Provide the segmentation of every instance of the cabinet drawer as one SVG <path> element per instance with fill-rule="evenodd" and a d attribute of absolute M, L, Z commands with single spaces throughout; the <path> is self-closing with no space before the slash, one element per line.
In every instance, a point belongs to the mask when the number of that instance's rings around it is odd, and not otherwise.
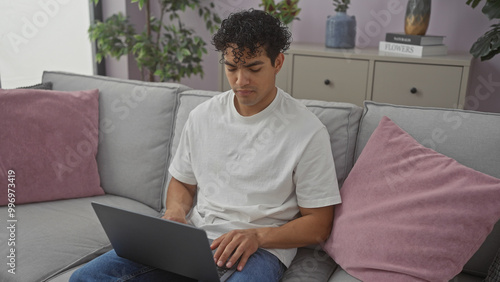
<path fill-rule="evenodd" d="M 458 103 L 463 67 L 437 65 L 417 64 L 382 62 L 376 62 L 375 65 L 372 100 L 379 102 L 415 106 L 429 106 L 451 108 L 456 108 Z"/>
<path fill-rule="evenodd" d="M 369 64 L 367 60 L 357 60 L 341 58 L 315 57 L 311 56 L 295 55 L 294 57 L 292 87 L 292 94 L 295 98 L 304 99 L 310 99 L 340 102 L 348 102 L 362 106 L 366 96 Z"/>

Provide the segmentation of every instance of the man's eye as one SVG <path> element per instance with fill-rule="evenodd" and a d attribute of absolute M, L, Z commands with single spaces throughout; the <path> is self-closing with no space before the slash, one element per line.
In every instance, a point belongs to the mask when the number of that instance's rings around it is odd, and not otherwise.
<path fill-rule="evenodd" d="M 236 69 L 234 68 L 227 68 L 227 71 L 232 72 L 236 71 Z"/>
<path fill-rule="evenodd" d="M 262 69 L 260 68 L 256 69 L 250 69 L 251 72 L 255 72 L 255 73 L 260 71 Z"/>

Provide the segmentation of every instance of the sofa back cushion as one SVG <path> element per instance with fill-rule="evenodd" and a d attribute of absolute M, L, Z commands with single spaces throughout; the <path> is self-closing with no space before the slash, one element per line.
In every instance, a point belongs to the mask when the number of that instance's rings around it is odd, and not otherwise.
<path fill-rule="evenodd" d="M 97 159 L 102 188 L 107 193 L 130 198 L 141 202 L 159 211 L 164 207 L 163 196 L 167 179 L 167 162 L 169 158 L 171 137 L 174 123 L 178 92 L 190 89 L 185 86 L 173 83 L 155 83 L 127 80 L 98 76 L 90 76 L 59 72 L 44 72 L 42 82 L 52 81 L 54 90 L 71 91 L 97 88 L 100 92 L 99 103 L 99 139 Z"/>
<path fill-rule="evenodd" d="M 366 101 L 363 116 L 361 120 L 354 158 L 357 159 L 371 135 L 378 125 L 383 116 L 387 116 L 400 127 L 407 132 L 421 144 L 453 159 L 466 166 L 500 179 L 500 131 L 497 126 L 500 122 L 500 115 L 497 114 L 450 109 L 427 108 L 406 106 L 399 106 Z M 496 252 L 500 247 L 500 225 L 498 222 L 481 247 L 467 263 L 464 268 L 465 272 L 481 276 L 485 276 L 488 270 L 489 262 L 493 261 Z"/>
<path fill-rule="evenodd" d="M 363 109 L 353 104 L 347 103 L 330 102 L 313 100 L 299 100 L 303 103 L 315 114 L 326 127 L 329 132 L 332 152 L 334 159 L 339 186 L 341 187 L 343 183 L 353 166 L 354 160 L 354 155 L 355 143 L 357 138 L 359 122 Z"/>
<path fill-rule="evenodd" d="M 357 136 L 359 120 L 362 113 L 362 108 L 352 104 L 320 101 L 312 100 L 300 100 L 303 104 L 317 116 L 325 125 L 330 135 L 331 146 L 335 162 L 337 176 L 340 185 L 342 184 L 353 165 L 355 143 Z M 190 90 L 184 92 L 179 95 L 179 104 L 175 126 L 170 156 L 173 157 L 176 151 L 182 130 L 190 111 L 194 109 L 196 106 L 222 92 L 195 90 Z"/>
<path fill-rule="evenodd" d="M 200 104 L 208 100 L 214 96 L 221 93 L 217 91 L 193 90 L 185 91 L 178 95 L 177 100 L 178 105 L 176 113 L 176 118 L 173 131 L 172 144 L 171 148 L 170 157 L 168 161 L 169 165 L 177 150 L 179 144 L 181 133 L 191 111 Z M 170 173 L 168 173 L 168 182 L 170 181 L 171 177 Z"/>

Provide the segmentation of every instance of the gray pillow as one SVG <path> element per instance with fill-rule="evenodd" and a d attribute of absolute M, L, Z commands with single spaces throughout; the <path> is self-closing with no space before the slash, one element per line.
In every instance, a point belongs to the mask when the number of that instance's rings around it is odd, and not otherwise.
<path fill-rule="evenodd" d="M 35 89 L 48 90 L 52 90 L 52 82 L 45 82 L 41 83 L 33 85 L 21 87 L 16 88 L 18 89 Z"/>
<path fill-rule="evenodd" d="M 353 166 L 354 160 L 354 155 L 359 123 L 363 110 L 361 107 L 349 103 L 331 102 L 312 100 L 299 100 L 312 112 L 313 112 L 326 127 L 329 134 L 332 152 L 334 159 L 339 188 L 343 183 Z"/>
<path fill-rule="evenodd" d="M 320 246 L 316 246 L 314 249 L 310 248 L 298 248 L 297 253 L 289 268 L 285 272 L 280 282 L 286 282 L 303 281 L 312 282 L 319 281 L 317 282 L 327 281 L 337 267 L 337 265 L 329 255 L 322 250 Z"/>
<path fill-rule="evenodd" d="M 160 212 L 164 207 L 164 198 L 167 176 L 167 172 L 169 155 L 178 94 L 190 88 L 186 86 L 174 83 L 166 83 L 146 82 L 99 76 L 90 76 L 70 73 L 45 71 L 43 75 L 42 81 L 51 81 L 55 90 L 70 91 L 96 88 L 100 90 L 99 105 L 99 143 L 97 159 L 102 188 L 106 193 L 137 200 Z"/>

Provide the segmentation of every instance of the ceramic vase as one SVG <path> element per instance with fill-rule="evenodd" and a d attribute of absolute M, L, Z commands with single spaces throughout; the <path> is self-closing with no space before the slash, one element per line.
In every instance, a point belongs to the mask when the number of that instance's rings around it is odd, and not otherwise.
<path fill-rule="evenodd" d="M 327 20 L 326 27 L 326 39 L 325 41 L 326 47 L 333 48 L 343 48 L 347 49 L 355 47 L 356 29 L 356 21 L 355 16 L 350 16 L 343 12 L 338 12 L 333 16 L 329 16 Z"/>
<path fill-rule="evenodd" d="M 408 0 L 406 11 L 405 20 L 405 33 L 411 35 L 425 35 L 429 24 L 431 9 L 431 0 Z"/>

